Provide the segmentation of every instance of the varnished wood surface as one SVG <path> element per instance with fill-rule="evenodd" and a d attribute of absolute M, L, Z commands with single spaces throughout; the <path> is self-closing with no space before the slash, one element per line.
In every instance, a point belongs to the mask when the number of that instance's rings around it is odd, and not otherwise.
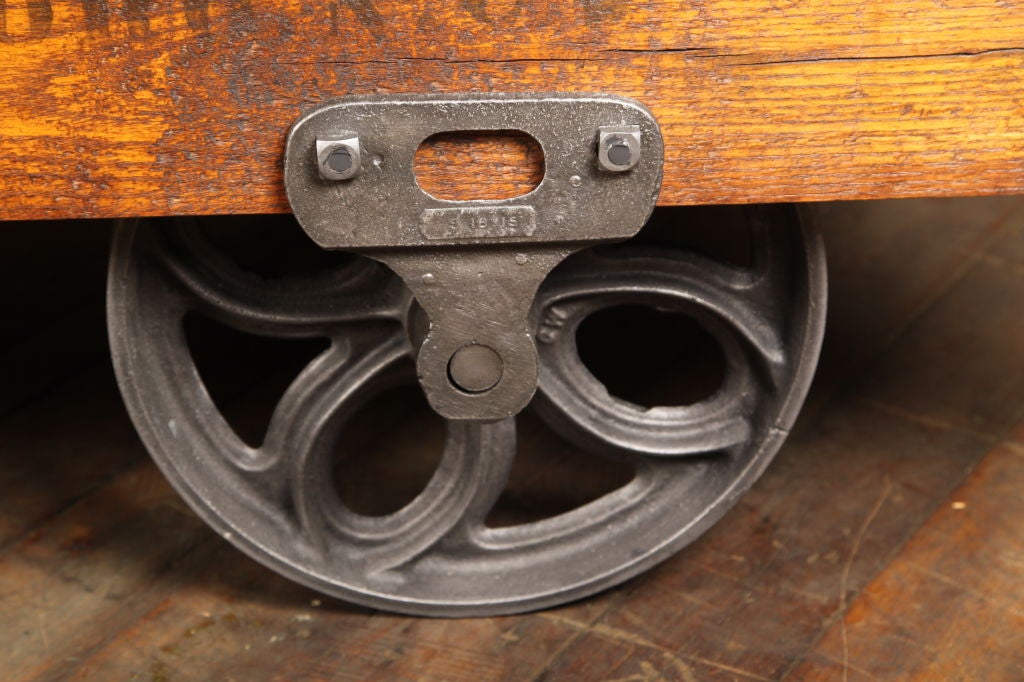
<path fill-rule="evenodd" d="M 397 617 L 330 600 L 279 578 L 235 550 L 197 520 L 152 467 L 123 413 L 107 367 L 66 360 L 80 370 L 41 397 L 35 388 L 0 418 L 0 671 L 4 681 L 41 680 L 473 680 L 955 680 L 1016 681 L 1024 677 L 1022 487 L 1024 483 L 1024 326 L 1019 313 L 1024 294 L 1024 199 L 1004 199 L 814 206 L 832 252 L 832 306 L 824 366 L 796 431 L 762 479 L 725 518 L 689 549 L 625 585 L 580 603 L 525 616 L 451 621 Z M 31 340 L 55 336 L 55 331 L 7 319 L 8 336 L 21 332 L 21 351 L 2 356 L 1 369 L 30 354 Z M 86 269 L 64 287 L 102 289 L 102 274 Z M 98 324 L 102 309 L 84 301 L 86 328 Z M 0 305 L 20 297 L 4 286 Z"/>
<path fill-rule="evenodd" d="M 709 0 L 694 3 L 636 0 L 524 3 L 511 0 L 387 3 L 356 0 L 311 4 L 297 0 L 160 0 L 150 1 L 7 0 L 0 11 L 0 219 L 133 215 L 285 212 L 281 168 L 284 134 L 297 115 L 326 100 L 347 94 L 482 91 L 601 91 L 636 97 L 655 111 L 667 138 L 663 204 L 679 204 L 1011 193 L 1024 191 L 1024 7 L 1020 0 L 964 2 L 816 0 L 804 2 Z M 479 157 L 456 173 L 457 183 L 485 195 L 506 193 L 500 161 L 481 164 Z"/>
<path fill-rule="evenodd" d="M 545 167 L 543 152 L 538 142 L 524 133 L 512 131 L 501 131 L 497 133 L 444 133 L 432 136 L 421 145 L 415 154 L 413 167 L 419 185 L 427 193 L 437 198 L 456 201 L 513 198 L 527 193 L 539 185 L 543 178 Z M 488 181 L 500 177 L 500 182 Z"/>

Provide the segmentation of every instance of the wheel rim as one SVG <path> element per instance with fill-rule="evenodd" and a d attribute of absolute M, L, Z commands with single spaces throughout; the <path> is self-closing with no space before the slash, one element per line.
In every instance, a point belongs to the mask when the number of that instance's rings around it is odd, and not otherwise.
<path fill-rule="evenodd" d="M 758 210 L 750 212 L 755 251 L 752 266 L 741 269 L 684 251 L 625 245 L 585 251 L 560 266 L 544 284 L 533 308 L 541 367 L 536 413 L 588 452 L 626 460 L 637 472 L 630 483 L 577 509 L 541 521 L 500 528 L 487 527 L 484 520 L 504 488 L 515 453 L 515 419 L 483 425 L 449 423 L 442 461 L 422 493 L 400 510 L 384 516 L 364 516 L 347 509 L 330 481 L 330 451 L 349 417 L 374 394 L 412 379 L 405 362 L 414 354 L 408 335 L 415 305 L 404 286 L 383 267 L 362 258 L 322 273 L 269 280 L 244 272 L 206 241 L 194 223 L 178 222 L 172 227 L 122 225 L 115 238 L 108 287 L 108 317 L 115 370 L 132 419 L 158 465 L 202 518 L 251 556 L 297 581 L 357 603 L 408 613 L 439 615 L 490 615 L 535 609 L 575 599 L 623 581 L 679 550 L 715 522 L 758 477 L 783 441 L 804 398 L 818 356 L 824 315 L 824 269 L 821 242 L 786 213 L 784 221 Z M 725 381 L 714 394 L 692 406 L 645 409 L 611 396 L 581 361 L 575 349 L 576 328 L 589 314 L 617 304 L 636 304 L 691 314 L 720 345 L 726 361 Z M 262 446 L 249 446 L 235 434 L 207 392 L 185 340 L 183 319 L 194 310 L 235 328 L 264 336 L 328 338 L 331 344 L 295 378 L 275 408 Z"/>

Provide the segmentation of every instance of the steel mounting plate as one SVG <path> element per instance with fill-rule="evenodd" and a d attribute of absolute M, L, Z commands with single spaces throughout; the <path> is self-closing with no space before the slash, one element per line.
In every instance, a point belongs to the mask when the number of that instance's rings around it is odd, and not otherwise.
<path fill-rule="evenodd" d="M 625 239 L 636 233 L 649 216 L 659 193 L 662 175 L 663 140 L 654 116 L 640 103 L 615 95 L 551 94 L 491 94 L 372 96 L 350 97 L 320 106 L 297 120 L 288 137 L 285 156 L 285 181 L 288 197 L 297 219 L 314 241 L 326 248 L 357 250 L 406 247 L 421 248 L 471 244 L 566 243 Z M 538 187 L 523 196 L 502 200 L 454 201 L 435 198 L 420 188 L 413 167 L 414 154 L 424 140 L 437 133 L 467 130 L 482 131 L 516 130 L 536 138 L 544 154 L 545 174 Z M 316 140 L 356 132 L 362 149 L 360 173 L 349 180 L 335 181 L 320 177 L 316 152 Z M 598 166 L 596 149 L 600 127 L 639 126 L 642 145 L 641 159 L 627 172 L 608 172 Z"/>

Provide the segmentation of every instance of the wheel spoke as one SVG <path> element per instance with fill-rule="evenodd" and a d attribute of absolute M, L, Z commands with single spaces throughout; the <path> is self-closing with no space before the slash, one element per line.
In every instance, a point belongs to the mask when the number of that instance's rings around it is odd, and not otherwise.
<path fill-rule="evenodd" d="M 365 330 L 360 338 L 335 339 L 329 348 L 311 361 L 290 384 L 273 410 L 263 443 L 259 448 L 245 448 L 239 452 L 244 457 L 234 459 L 233 464 L 247 473 L 248 482 L 269 499 L 278 502 L 288 498 L 290 484 L 289 475 L 292 461 L 319 447 L 324 440 L 331 437 L 331 429 L 338 410 L 358 408 L 358 396 L 372 386 L 391 384 L 399 373 L 398 362 L 409 355 L 408 343 L 397 327 L 389 334 L 379 330 Z M 232 431 L 223 442 L 223 452 L 229 454 L 239 450 L 228 446 L 240 442 Z M 217 422 L 224 421 L 216 413 Z"/>
<path fill-rule="evenodd" d="M 515 419 L 507 419 L 499 422 L 479 425 L 449 422 L 448 435 L 442 463 L 432 480 L 420 496 L 397 514 L 402 516 L 394 526 L 393 532 L 373 562 L 375 570 L 393 570 L 418 558 L 434 546 L 443 543 L 446 552 L 457 552 L 462 548 L 475 545 L 474 537 L 483 530 L 485 518 L 504 488 L 515 453 Z"/>
<path fill-rule="evenodd" d="M 381 319 L 401 320 L 408 308 L 412 297 L 399 280 L 374 261 L 358 259 L 349 264 L 323 272 L 267 279 L 243 270 L 217 250 L 203 235 L 199 227 L 190 221 L 180 220 L 173 227 L 154 237 L 154 256 L 198 309 L 216 320 L 247 332 L 277 337 L 325 335 L 345 323 Z"/>
<path fill-rule="evenodd" d="M 391 387 L 415 381 L 413 340 L 422 332 L 408 292 L 388 270 L 364 260 L 317 275 L 266 279 L 244 271 L 187 225 L 168 230 L 122 226 L 115 239 L 108 282 L 108 313 L 114 366 L 130 413 L 154 459 L 197 512 L 226 538 L 271 567 L 310 586 L 367 605 L 418 614 L 491 615 L 545 607 L 580 598 L 633 576 L 689 543 L 718 519 L 764 470 L 781 443 L 807 387 L 821 339 L 824 296 L 821 244 L 791 221 L 760 225 L 755 221 L 750 267 L 729 266 L 679 250 L 624 246 L 598 249 L 569 260 L 541 287 L 534 310 L 540 371 L 536 408 L 562 434 L 590 452 L 626 460 L 637 473 L 630 482 L 576 509 L 531 523 L 493 529 L 485 522 L 506 484 L 516 451 L 515 423 L 511 419 L 489 424 L 449 423 L 439 465 L 420 493 L 401 509 L 385 516 L 359 515 L 343 503 L 336 478 L 356 475 L 336 461 L 337 443 L 370 400 Z M 598 310 L 620 305 L 639 305 L 691 317 L 718 345 L 726 367 L 717 391 L 693 405 L 644 408 L 615 396 L 584 365 L 575 347 L 579 322 Z M 184 333 L 183 318 L 194 310 L 239 330 L 276 337 L 326 337 L 332 343 L 294 378 L 275 407 L 262 446 L 248 447 L 230 427 L 205 389 Z M 386 429 L 416 428 L 395 418 Z"/>
<path fill-rule="evenodd" d="M 515 450 L 515 420 L 509 419 L 481 425 L 449 422 L 444 452 L 440 464 L 428 484 L 416 498 L 399 510 L 386 516 L 367 516 L 354 513 L 341 503 L 328 472 L 330 460 L 315 448 L 309 449 L 310 455 L 296 460 L 294 497 L 304 529 L 319 547 L 334 560 L 359 563 L 369 573 L 382 573 L 412 561 L 443 540 L 450 547 L 467 543 L 470 536 L 482 527 L 484 518 L 505 485 Z"/>
<path fill-rule="evenodd" d="M 663 495 L 676 483 L 681 472 L 685 474 L 685 465 L 678 462 L 668 462 L 666 466 L 654 466 L 649 463 L 642 463 L 634 479 L 626 485 L 587 504 L 562 514 L 535 522 L 499 528 L 485 528 L 476 533 L 473 538 L 474 544 L 482 549 L 496 553 L 520 552 L 543 548 L 557 542 L 562 543 L 584 538 L 596 529 L 623 522 L 632 522 L 628 519 L 638 507 L 649 506 L 650 501 L 657 496 Z"/>
<path fill-rule="evenodd" d="M 703 310 L 724 321 L 755 349 L 768 368 L 785 363 L 784 345 L 780 336 L 781 314 L 771 278 L 755 271 L 725 265 L 709 258 L 686 252 L 661 252 L 649 249 L 625 246 L 599 254 L 585 253 L 568 263 L 544 284 L 538 296 L 538 307 L 546 310 L 540 314 L 539 341 L 545 342 L 545 322 L 552 317 L 566 319 L 565 313 L 559 314 L 560 304 L 577 299 L 601 297 L 612 303 L 634 299 L 652 304 L 676 302 L 686 304 L 690 309 Z M 588 306 L 588 312 L 607 305 Z"/>
<path fill-rule="evenodd" d="M 786 364 L 780 309 L 771 296 L 772 282 L 767 273 L 735 268 L 696 255 L 626 247 L 582 256 L 555 274 L 540 290 L 536 309 L 541 367 L 538 412 L 555 428 L 574 437 L 583 447 L 655 456 L 683 456 L 725 451 L 741 446 L 754 435 L 759 384 L 774 388 L 784 379 Z M 726 381 L 712 396 L 693 405 L 645 408 L 614 397 L 583 364 L 577 353 L 575 335 L 579 325 L 592 312 L 618 304 L 639 304 L 691 314 L 722 348 L 726 363 Z"/>

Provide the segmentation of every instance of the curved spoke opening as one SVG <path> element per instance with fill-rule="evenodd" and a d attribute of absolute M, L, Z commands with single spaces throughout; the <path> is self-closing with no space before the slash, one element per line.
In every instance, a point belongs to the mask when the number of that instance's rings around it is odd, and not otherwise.
<path fill-rule="evenodd" d="M 636 476 L 636 469 L 625 461 L 594 455 L 566 440 L 549 427 L 528 409 L 516 418 L 518 435 L 516 453 L 505 488 L 485 519 L 487 528 L 499 528 L 534 523 L 570 512 L 628 485 Z"/>
<path fill-rule="evenodd" d="M 583 364 L 613 397 L 643 408 L 686 406 L 701 402 L 713 396 L 723 385 L 726 379 L 727 361 L 718 342 L 696 319 L 683 313 L 636 304 L 628 304 L 599 309 L 580 321 L 575 338 L 578 353 Z"/>
<path fill-rule="evenodd" d="M 753 411 L 758 383 L 750 352 L 728 325 L 686 301 L 679 301 L 655 289 L 626 291 L 585 292 L 574 299 L 571 295 L 550 307 L 543 320 L 556 319 L 560 325 L 557 334 L 541 327 L 539 351 L 542 357 L 538 409 L 547 422 L 566 433 L 586 448 L 645 456 L 687 456 L 728 449 L 747 441 L 751 436 Z M 622 377 L 622 385 L 644 392 L 662 385 L 662 395 L 632 395 L 625 399 L 603 373 L 585 365 L 576 345 L 580 324 L 599 312 L 625 306 L 629 313 L 637 307 L 690 318 L 710 337 L 712 363 L 705 383 L 688 381 L 684 374 L 681 386 L 660 383 L 663 378 L 679 379 L 671 362 L 661 362 L 651 369 L 658 376 L 650 386 L 639 383 L 629 374 L 632 358 L 618 356 L 613 345 L 597 352 L 611 354 L 609 371 Z M 639 357 L 658 360 L 648 347 L 640 350 Z M 689 356 L 681 364 L 685 373 L 688 369 Z M 628 327 L 618 333 L 631 334 Z"/>
<path fill-rule="evenodd" d="M 280 337 L 304 337 L 329 334 L 348 323 L 376 320 L 402 321 L 412 295 L 384 266 L 374 261 L 349 254 L 329 252 L 311 252 L 308 244 L 271 238 L 262 241 L 258 232 L 210 230 L 195 220 L 182 218 L 170 223 L 162 223 L 146 234 L 150 255 L 166 280 L 166 285 L 177 290 L 190 300 L 190 307 L 231 326 L 261 335 Z M 274 248 L 280 249 L 275 258 Z"/>
<path fill-rule="evenodd" d="M 215 321 L 199 313 L 188 312 L 183 323 L 186 342 L 200 379 L 218 410 L 238 437 L 251 448 L 259 448 L 264 441 L 275 407 L 296 376 L 331 344 L 327 338 L 304 338 L 288 339 L 265 337 L 243 332 Z"/>
<path fill-rule="evenodd" d="M 331 464 L 333 483 L 343 504 L 352 512 L 363 516 L 380 517 L 395 513 L 413 501 L 427 486 L 441 463 L 445 440 L 445 421 L 429 407 L 421 387 L 417 384 L 406 384 L 385 390 L 371 398 L 346 423 L 337 437 Z"/>

